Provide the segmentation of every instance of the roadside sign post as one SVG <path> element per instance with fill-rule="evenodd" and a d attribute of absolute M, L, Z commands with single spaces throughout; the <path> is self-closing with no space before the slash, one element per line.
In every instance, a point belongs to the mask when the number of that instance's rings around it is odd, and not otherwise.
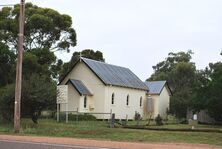
<path fill-rule="evenodd" d="M 60 108 L 61 104 L 65 104 L 66 114 L 66 123 L 68 123 L 68 86 L 66 85 L 61 85 L 57 86 L 57 122 L 59 122 L 60 118 L 59 119 Z"/>

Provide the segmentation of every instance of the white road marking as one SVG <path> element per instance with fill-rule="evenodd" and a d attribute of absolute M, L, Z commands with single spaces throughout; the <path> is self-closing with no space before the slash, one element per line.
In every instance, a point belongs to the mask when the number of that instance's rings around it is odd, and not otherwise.
<path fill-rule="evenodd" d="M 52 146 L 59 147 L 63 147 L 74 148 L 72 147 L 83 149 L 113 149 L 111 148 L 105 148 L 101 147 L 103 148 L 97 147 L 89 147 L 76 145 L 72 145 L 58 144 L 45 143 L 37 142 L 20 141 L 12 140 L 0 140 L 0 142 L 15 143 L 28 144 L 39 145 Z"/>

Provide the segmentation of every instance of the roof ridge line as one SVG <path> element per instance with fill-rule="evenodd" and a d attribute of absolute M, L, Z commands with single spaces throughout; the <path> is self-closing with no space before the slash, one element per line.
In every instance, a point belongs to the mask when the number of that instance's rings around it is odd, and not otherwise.
<path fill-rule="evenodd" d="M 113 66 L 123 68 L 131 70 L 129 68 L 117 65 L 112 64 L 105 62 L 92 59 L 83 57 L 81 57 L 82 60 L 86 59 L 92 61 L 104 64 Z"/>

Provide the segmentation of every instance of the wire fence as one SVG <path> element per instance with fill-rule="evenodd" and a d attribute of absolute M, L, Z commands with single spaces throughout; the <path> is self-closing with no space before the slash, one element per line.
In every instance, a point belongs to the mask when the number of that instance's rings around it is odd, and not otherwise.
<path fill-rule="evenodd" d="M 110 121 L 111 116 L 112 118 L 112 110 L 109 112 L 81 112 L 77 109 L 78 110 L 70 111 L 58 111 L 56 114 L 57 123 L 58 122 L 63 122 L 65 121 L 67 123 L 71 122 L 88 121 L 105 121 L 109 123 Z"/>

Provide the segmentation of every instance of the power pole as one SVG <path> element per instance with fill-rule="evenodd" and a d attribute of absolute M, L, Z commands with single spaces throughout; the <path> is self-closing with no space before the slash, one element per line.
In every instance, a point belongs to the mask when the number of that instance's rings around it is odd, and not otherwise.
<path fill-rule="evenodd" d="M 18 48 L 17 52 L 18 56 L 17 57 L 16 74 L 16 79 L 15 94 L 15 98 L 14 115 L 14 131 L 17 133 L 21 132 L 20 131 L 20 114 L 21 96 L 21 92 L 22 74 L 22 53 L 23 49 L 24 35 L 24 22 L 25 4 L 25 0 L 21 0 L 20 5 L 19 23 L 19 27 L 18 42 Z"/>

